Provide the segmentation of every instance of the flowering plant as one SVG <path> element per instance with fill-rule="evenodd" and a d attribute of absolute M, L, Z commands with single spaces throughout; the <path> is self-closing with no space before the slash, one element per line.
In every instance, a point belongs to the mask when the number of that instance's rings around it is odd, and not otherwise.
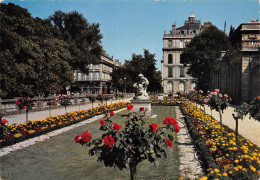
<path fill-rule="evenodd" d="M 0 109 L 0 138 L 2 138 L 2 137 L 7 135 L 7 126 L 5 125 L 9 122 L 5 119 L 2 119 L 2 117 L 3 117 L 5 113 L 4 110 Z"/>
<path fill-rule="evenodd" d="M 30 97 L 25 97 L 21 98 L 18 98 L 18 101 L 15 101 L 15 103 L 21 111 L 21 109 L 31 110 L 33 106 L 34 107 L 35 106 L 33 102 Z"/>
<path fill-rule="evenodd" d="M 98 154 L 98 161 L 103 161 L 105 166 L 111 166 L 118 167 L 120 170 L 124 168 L 130 167 L 130 171 L 131 179 L 136 179 L 136 168 L 139 163 L 146 159 L 156 165 L 158 165 L 157 157 L 158 158 L 162 157 L 162 155 L 167 156 L 165 148 L 172 147 L 173 136 L 169 133 L 177 132 L 177 120 L 171 119 L 173 123 L 169 124 L 164 123 L 163 127 L 160 127 L 155 123 L 148 125 L 143 117 L 139 117 L 138 112 L 130 112 L 127 117 L 126 124 L 124 128 L 116 123 L 114 124 L 110 119 L 110 115 L 107 114 L 107 118 L 99 121 L 101 125 L 100 130 L 105 132 L 104 133 L 101 138 L 96 139 L 88 141 L 76 141 L 80 135 L 77 135 L 75 139 L 76 143 L 84 144 L 88 146 L 94 146 L 89 151 L 89 155 L 94 156 L 92 155 Z M 129 110 L 134 107 L 128 105 Z"/>
<path fill-rule="evenodd" d="M 67 112 L 67 107 L 66 109 L 67 106 L 71 104 L 70 97 L 69 95 L 63 95 L 59 94 L 57 98 L 55 100 L 59 102 L 61 105 L 62 106 L 64 106 L 65 108 L 66 114 Z"/>
<path fill-rule="evenodd" d="M 101 103 L 102 103 L 104 99 L 104 95 L 99 93 L 98 94 L 96 97 L 97 100 L 101 101 Z"/>

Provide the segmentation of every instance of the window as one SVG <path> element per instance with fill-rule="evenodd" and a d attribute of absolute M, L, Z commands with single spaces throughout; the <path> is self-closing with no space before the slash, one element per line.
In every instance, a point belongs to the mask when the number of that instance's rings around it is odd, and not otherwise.
<path fill-rule="evenodd" d="M 180 48 L 184 48 L 184 40 L 180 40 Z"/>
<path fill-rule="evenodd" d="M 169 47 L 172 47 L 172 40 L 168 40 L 168 43 Z"/>
<path fill-rule="evenodd" d="M 173 71 L 172 67 L 168 67 L 168 77 L 173 77 Z"/>
<path fill-rule="evenodd" d="M 172 54 L 168 54 L 168 64 L 172 64 L 173 63 L 173 59 Z"/>
<path fill-rule="evenodd" d="M 92 69 L 93 69 L 93 64 L 90 64 L 89 68 Z"/>
<path fill-rule="evenodd" d="M 173 90 L 173 82 L 168 82 L 168 91 L 172 92 Z"/>
<path fill-rule="evenodd" d="M 179 89 L 180 91 L 184 91 L 185 90 L 185 86 L 184 82 L 180 82 L 179 85 Z"/>
<path fill-rule="evenodd" d="M 91 81 L 93 77 L 93 73 L 91 73 L 93 72 L 89 73 L 89 78 Z"/>
<path fill-rule="evenodd" d="M 184 67 L 180 67 L 180 77 L 185 77 L 185 71 Z"/>

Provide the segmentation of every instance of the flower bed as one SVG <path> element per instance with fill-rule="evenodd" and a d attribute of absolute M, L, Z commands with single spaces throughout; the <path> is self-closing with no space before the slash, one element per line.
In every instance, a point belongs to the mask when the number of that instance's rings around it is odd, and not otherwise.
<path fill-rule="evenodd" d="M 35 120 L 25 124 L 18 124 L 16 123 L 8 125 L 6 130 L 7 132 L 5 136 L 4 134 L 0 140 L 0 148 L 14 144 L 33 137 L 48 133 L 49 132 L 69 125 L 74 124 L 92 117 L 95 115 L 101 114 L 105 112 L 106 111 L 112 111 L 126 106 L 128 104 L 124 102 L 118 102 L 120 103 L 115 103 L 111 105 L 96 107 L 92 108 L 88 110 L 74 111 L 74 112 L 61 115 L 52 117 L 52 116 L 47 118 L 43 120 Z"/>
<path fill-rule="evenodd" d="M 190 132 L 191 132 L 196 144 L 200 149 L 205 161 L 208 166 L 207 173 L 207 177 L 203 177 L 202 179 L 212 178 L 227 179 L 257 179 L 260 175 L 260 148 L 255 145 L 248 140 L 240 136 L 239 137 L 237 145 L 234 131 L 227 127 L 223 125 L 222 129 L 219 121 L 217 121 L 191 103 L 191 102 L 186 101 L 182 104 L 181 108 L 183 112 L 186 116 L 189 127 Z M 203 138 L 204 143 L 201 142 Z M 207 147 L 207 150 L 204 148 Z"/>
<path fill-rule="evenodd" d="M 158 97 L 154 96 L 152 98 L 151 96 L 152 104 L 152 105 L 167 106 L 177 106 L 178 104 L 177 99 L 173 97 L 164 97 L 164 99 L 162 100 L 158 99 Z"/>

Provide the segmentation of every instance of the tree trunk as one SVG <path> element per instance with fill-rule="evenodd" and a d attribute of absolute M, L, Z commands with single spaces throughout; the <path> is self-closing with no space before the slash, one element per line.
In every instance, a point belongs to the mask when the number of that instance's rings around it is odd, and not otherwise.
<path fill-rule="evenodd" d="M 67 115 L 67 106 L 65 104 L 65 111 Z"/>
<path fill-rule="evenodd" d="M 136 173 L 137 175 L 136 170 L 136 166 L 138 166 L 134 163 L 129 163 L 130 171 L 131 180 L 136 180 Z"/>
<path fill-rule="evenodd" d="M 51 106 L 49 104 L 49 116 L 51 116 Z"/>
<path fill-rule="evenodd" d="M 221 126 L 221 132 L 222 130 L 222 114 L 220 109 L 219 113 Z"/>
<path fill-rule="evenodd" d="M 92 103 L 92 110 L 93 108 L 93 101 Z"/>
<path fill-rule="evenodd" d="M 234 119 L 236 120 L 236 127 L 235 132 L 236 134 L 235 133 L 236 137 L 236 146 L 238 142 L 238 118 Z"/>
<path fill-rule="evenodd" d="M 26 110 L 26 123 L 30 122 L 29 121 L 28 118 L 28 114 L 29 110 L 27 108 Z"/>

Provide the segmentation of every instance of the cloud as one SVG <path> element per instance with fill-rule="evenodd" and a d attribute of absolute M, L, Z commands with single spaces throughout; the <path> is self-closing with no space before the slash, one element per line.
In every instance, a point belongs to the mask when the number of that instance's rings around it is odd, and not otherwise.
<path fill-rule="evenodd" d="M 5 0 L 0 0 L 0 3 L 4 1 Z"/>
<path fill-rule="evenodd" d="M 165 2 L 165 0 L 155 0 L 153 1 L 160 2 Z"/>

